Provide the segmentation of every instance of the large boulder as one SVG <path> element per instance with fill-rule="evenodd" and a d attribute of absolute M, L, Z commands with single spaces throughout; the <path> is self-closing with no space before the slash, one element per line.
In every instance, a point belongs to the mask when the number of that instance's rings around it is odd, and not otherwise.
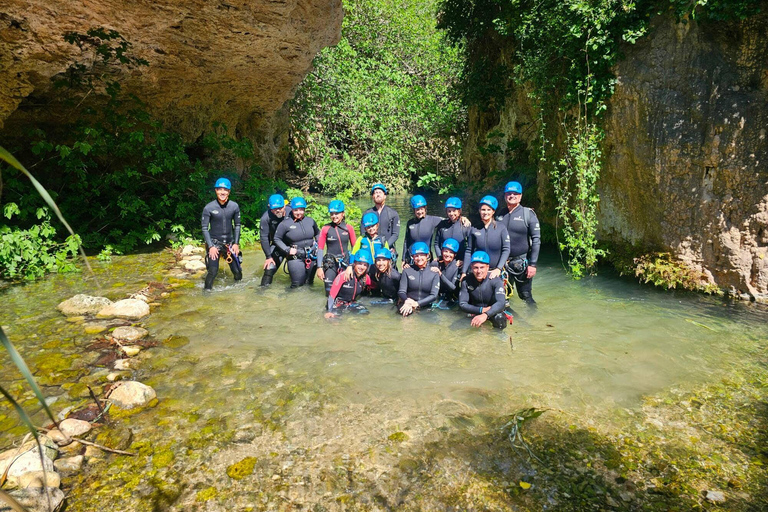
<path fill-rule="evenodd" d="M 106 307 L 112 304 L 112 301 L 104 297 L 92 296 L 82 294 L 78 294 L 60 303 L 56 308 L 67 316 L 94 315 Z"/>
<path fill-rule="evenodd" d="M 148 304 L 140 300 L 134 299 L 124 299 L 111 304 L 98 311 L 97 316 L 101 318 L 120 318 L 134 320 L 142 318 L 150 314 L 150 308 Z"/>
<path fill-rule="evenodd" d="M 156 398 L 156 392 L 151 387 L 136 381 L 124 381 L 109 394 L 109 400 L 116 406 L 122 409 L 131 409 L 144 406 Z"/>

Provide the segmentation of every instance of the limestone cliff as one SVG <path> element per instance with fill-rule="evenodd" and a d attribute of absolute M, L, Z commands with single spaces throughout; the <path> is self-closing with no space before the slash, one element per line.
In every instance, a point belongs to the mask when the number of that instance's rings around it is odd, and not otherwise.
<path fill-rule="evenodd" d="M 35 122 L 16 109 L 28 97 L 42 102 L 52 91 L 51 77 L 63 72 L 73 63 L 93 58 L 63 40 L 66 32 L 85 33 L 89 28 L 100 27 L 116 30 L 133 45 L 134 54 L 148 61 L 150 66 L 121 79 L 125 89 L 135 94 L 148 104 L 151 111 L 189 139 L 195 139 L 215 121 L 224 122 L 238 136 L 252 138 L 266 169 L 283 168 L 287 141 L 286 113 L 281 108 L 308 71 L 316 52 L 339 41 L 343 13 L 342 0 L 5 0 L 0 10 L 0 130 Z"/>
<path fill-rule="evenodd" d="M 600 235 L 603 240 L 670 251 L 723 289 L 746 298 L 768 299 L 768 82 L 768 15 L 759 15 L 742 22 L 713 24 L 679 23 L 665 16 L 655 18 L 649 36 L 624 50 L 625 57 L 615 68 L 618 83 L 605 119 L 604 170 L 600 183 Z M 505 163 L 505 155 L 484 155 L 472 148 L 487 141 L 485 135 L 494 130 L 504 132 L 504 139 L 516 138 L 531 144 L 539 130 L 530 128 L 537 119 L 521 90 L 489 124 L 488 116 L 476 115 L 470 121 L 474 128 L 466 158 L 468 173 L 474 179 Z M 545 205 L 552 200 L 546 194 L 546 176 L 539 176 L 539 192 Z"/>

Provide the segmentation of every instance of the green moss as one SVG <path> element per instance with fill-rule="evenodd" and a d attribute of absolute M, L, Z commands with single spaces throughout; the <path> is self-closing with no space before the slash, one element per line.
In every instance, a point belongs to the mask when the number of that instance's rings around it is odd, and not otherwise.
<path fill-rule="evenodd" d="M 399 443 L 402 442 L 409 440 L 409 436 L 405 433 L 401 431 L 397 431 L 399 432 L 395 432 L 388 436 L 388 438 L 390 441 Z"/>
<path fill-rule="evenodd" d="M 175 349 L 180 348 L 189 344 L 189 338 L 185 336 L 178 336 L 172 335 L 167 338 L 163 343 L 166 347 Z"/>
<path fill-rule="evenodd" d="M 206 489 L 202 490 L 197 493 L 195 498 L 197 502 L 205 502 L 216 498 L 218 494 L 217 488 L 213 487 L 209 487 Z"/>
<path fill-rule="evenodd" d="M 166 449 L 159 452 L 157 452 L 153 455 L 152 464 L 156 469 L 164 468 L 172 464 L 175 458 L 174 453 L 170 449 Z"/>
<path fill-rule="evenodd" d="M 229 477 L 236 480 L 240 480 L 251 475 L 254 471 L 257 460 L 257 457 L 247 457 L 228 467 L 226 472 Z"/>

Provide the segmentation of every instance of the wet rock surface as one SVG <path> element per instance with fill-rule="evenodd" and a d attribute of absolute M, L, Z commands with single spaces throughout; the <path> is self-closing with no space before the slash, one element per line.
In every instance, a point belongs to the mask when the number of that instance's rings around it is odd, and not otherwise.
<path fill-rule="evenodd" d="M 148 331 L 144 328 L 131 326 L 117 327 L 111 334 L 112 337 L 121 341 L 122 342 L 131 342 L 140 340 L 148 335 Z"/>
<path fill-rule="evenodd" d="M 64 315 L 72 317 L 86 315 L 94 315 L 104 308 L 112 304 L 112 301 L 104 297 L 99 297 L 82 294 L 78 294 L 69 299 L 60 303 L 57 307 Z"/>
<path fill-rule="evenodd" d="M 157 397 L 156 392 L 151 387 L 136 381 L 122 381 L 112 391 L 108 397 L 111 402 L 122 409 L 131 409 L 144 406 L 148 404 Z"/>
<path fill-rule="evenodd" d="M 97 313 L 97 317 L 102 318 L 119 318 L 133 320 L 138 320 L 150 314 L 150 306 L 144 301 L 136 299 L 123 299 L 107 306 L 103 308 Z"/>

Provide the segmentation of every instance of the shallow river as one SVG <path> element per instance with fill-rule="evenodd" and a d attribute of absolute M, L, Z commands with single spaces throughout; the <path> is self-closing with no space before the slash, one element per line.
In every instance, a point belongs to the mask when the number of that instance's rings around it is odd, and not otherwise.
<path fill-rule="evenodd" d="M 148 440 L 155 455 L 142 461 L 120 462 L 81 477 L 90 490 L 74 489 L 69 510 L 98 510 L 108 499 L 123 500 L 123 510 L 177 507 L 179 511 L 207 501 L 208 510 L 231 510 L 260 502 L 264 508 L 284 508 L 286 503 L 339 505 L 339 495 L 376 507 L 375 493 L 390 496 L 403 482 L 376 483 L 402 464 L 403 453 L 421 450 L 434 435 L 468 427 L 489 416 L 500 417 L 526 406 L 559 409 L 569 414 L 618 422 L 641 406 L 642 397 L 717 379 L 739 365 L 768 333 L 768 313 L 763 307 L 682 292 L 663 292 L 603 270 L 597 277 L 572 282 L 564 273 L 558 254 L 544 250 L 533 289 L 539 307 L 532 310 L 513 298 L 514 324 L 503 331 L 470 328 L 468 318 L 455 311 L 425 311 L 403 320 L 391 307 L 370 306 L 370 315 L 330 321 L 323 319 L 324 297 L 319 280 L 311 289 L 288 290 L 289 278 L 281 271 L 270 289 L 258 287 L 264 255 L 252 248 L 244 254 L 245 280 L 233 286 L 228 269 L 221 272 L 212 295 L 202 296 L 202 282 L 178 290 L 144 322 L 154 338 L 187 337 L 190 343 L 173 349 L 161 345 L 143 353 L 144 362 L 134 377 L 154 386 L 160 400 L 158 407 L 127 418 L 135 441 Z M 0 322 L 34 368 L 41 360 L 79 352 L 92 339 L 57 313 L 54 305 L 76 293 L 100 294 L 92 280 L 76 274 L 1 291 Z M 167 252 L 115 258 L 112 263 L 94 262 L 104 295 L 116 299 L 141 288 L 149 280 L 162 281 L 173 259 Z M 259 459 L 252 480 L 230 481 L 222 469 L 250 455 Z M 54 411 L 74 403 L 61 388 L 50 385 Z M 356 475 L 340 483 L 323 471 L 337 474 L 339 466 Z M 392 435 L 403 431 L 409 441 L 393 447 Z M 4 428 L 19 428 L 5 409 Z M 3 382 L 9 383 L 9 364 L 3 359 Z M 105 471 L 111 477 L 100 481 L 95 473 Z M 408 216 L 399 200 L 403 227 Z M 128 475 L 132 472 L 145 475 L 139 482 Z"/>

